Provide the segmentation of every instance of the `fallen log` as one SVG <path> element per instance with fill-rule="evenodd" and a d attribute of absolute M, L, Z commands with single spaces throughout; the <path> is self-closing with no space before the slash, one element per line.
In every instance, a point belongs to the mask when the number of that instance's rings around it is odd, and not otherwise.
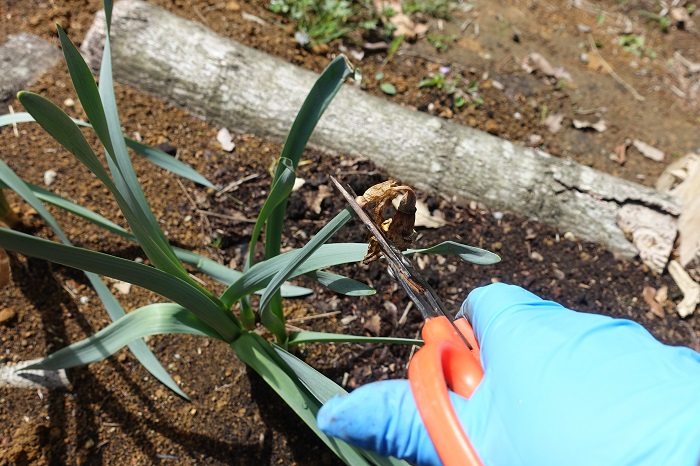
<path fill-rule="evenodd" d="M 57 63 L 61 56 L 60 49 L 36 36 L 25 33 L 15 35 L 10 35 L 5 43 L 0 46 L 0 114 L 7 113 L 9 103 L 15 98 L 15 94 L 24 88 L 27 84 Z"/>
<path fill-rule="evenodd" d="M 677 200 L 652 189 L 608 175 L 573 162 L 520 146 L 485 133 L 393 104 L 365 93 L 350 85 L 345 85 L 328 109 L 311 138 L 311 145 L 334 154 L 367 157 L 392 175 L 420 188 L 480 201 L 492 208 L 511 212 L 570 231 L 584 239 L 600 243 L 628 259 L 638 252 L 615 223 L 619 209 L 628 204 L 640 205 L 674 218 L 681 212 Z M 276 141 L 283 140 L 317 75 L 218 35 L 201 25 L 175 16 L 157 7 L 138 0 L 122 0 L 116 4 L 112 18 L 112 48 L 115 80 L 172 102 L 213 123 L 243 133 L 251 133 Z M 99 13 L 83 44 L 83 52 L 92 69 L 99 68 L 105 32 L 104 15 Z"/>

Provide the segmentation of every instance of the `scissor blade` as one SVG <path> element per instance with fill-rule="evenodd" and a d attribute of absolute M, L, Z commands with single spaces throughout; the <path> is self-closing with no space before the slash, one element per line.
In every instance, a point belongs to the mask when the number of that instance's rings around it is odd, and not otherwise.
<path fill-rule="evenodd" d="M 376 239 L 380 249 L 389 263 L 389 269 L 394 277 L 404 288 L 421 312 L 425 319 L 440 316 L 447 316 L 451 322 L 454 318 L 446 312 L 435 292 L 421 275 L 408 258 L 392 244 L 363 208 L 356 202 L 355 197 L 348 192 L 335 177 L 331 176 L 330 178 L 358 216 Z"/>

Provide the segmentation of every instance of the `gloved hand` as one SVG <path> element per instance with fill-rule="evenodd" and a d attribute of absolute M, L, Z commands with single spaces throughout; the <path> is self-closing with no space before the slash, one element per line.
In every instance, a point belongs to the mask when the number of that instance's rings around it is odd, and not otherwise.
<path fill-rule="evenodd" d="M 467 434 L 485 465 L 698 465 L 700 460 L 700 355 L 688 348 L 666 346 L 657 341 L 642 326 L 630 321 L 571 311 L 554 302 L 546 301 L 519 287 L 502 284 L 494 284 L 471 291 L 460 313 L 470 319 L 481 348 L 481 362 L 485 372 L 483 380 L 469 400 L 451 393 L 453 403 Z M 392 455 L 422 465 L 441 464 L 418 413 L 408 381 L 395 380 L 369 384 L 353 391 L 349 396 L 330 399 L 318 414 L 318 426 L 326 433 L 387 456 Z"/>

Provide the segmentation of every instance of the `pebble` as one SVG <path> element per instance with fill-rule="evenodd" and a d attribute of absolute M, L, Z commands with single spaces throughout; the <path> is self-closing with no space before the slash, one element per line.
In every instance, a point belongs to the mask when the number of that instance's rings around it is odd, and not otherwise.
<path fill-rule="evenodd" d="M 226 3 L 226 9 L 229 11 L 235 12 L 241 10 L 241 6 L 240 5 L 238 2 L 232 0 Z"/>
<path fill-rule="evenodd" d="M 16 312 L 14 310 L 10 309 L 2 309 L 4 310 L 0 310 L 0 325 L 6 325 L 12 322 L 17 316 Z"/>
<path fill-rule="evenodd" d="M 565 231 L 564 238 L 567 239 L 569 241 L 575 241 L 576 239 L 576 237 L 572 232 L 568 231 L 566 233 Z"/>
<path fill-rule="evenodd" d="M 535 251 L 534 251 L 530 254 L 530 258 L 537 261 L 541 262 L 544 260 L 543 256 L 539 253 Z"/>
<path fill-rule="evenodd" d="M 491 134 L 496 134 L 500 131 L 500 127 L 499 123 L 495 120 L 493 119 L 489 119 L 485 124 L 484 128 L 486 132 L 490 133 Z"/>
<path fill-rule="evenodd" d="M 53 170 L 49 170 L 45 171 L 43 176 L 44 184 L 47 186 L 51 186 L 55 181 L 57 177 L 57 172 Z"/>

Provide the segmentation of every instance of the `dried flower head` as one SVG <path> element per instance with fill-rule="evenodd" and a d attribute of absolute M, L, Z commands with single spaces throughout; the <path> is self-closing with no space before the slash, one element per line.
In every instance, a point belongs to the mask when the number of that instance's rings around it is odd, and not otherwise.
<path fill-rule="evenodd" d="M 416 199 L 414 191 L 407 185 L 398 186 L 395 181 L 390 180 L 370 187 L 363 195 L 358 198 L 358 204 L 363 208 L 374 203 L 373 211 L 376 223 L 385 233 L 388 241 L 392 242 L 400 251 L 409 248 L 416 236 L 414 229 L 416 206 Z M 362 263 L 368 263 L 380 258 L 381 252 L 377 240 L 372 236 L 369 241 L 368 251 Z M 384 219 L 383 214 L 386 207 L 397 197 L 403 194 L 396 212 L 392 218 Z"/>

